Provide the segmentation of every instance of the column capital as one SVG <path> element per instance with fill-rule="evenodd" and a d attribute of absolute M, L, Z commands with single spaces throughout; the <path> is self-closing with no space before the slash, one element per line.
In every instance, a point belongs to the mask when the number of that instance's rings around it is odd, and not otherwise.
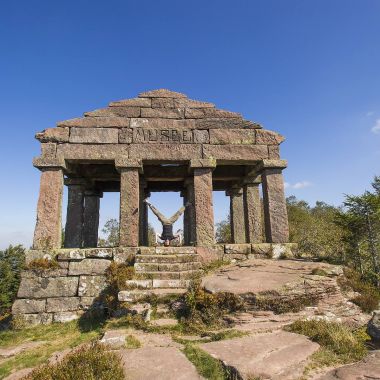
<path fill-rule="evenodd" d="M 232 197 L 236 196 L 239 197 L 243 195 L 243 189 L 240 187 L 234 186 L 227 190 L 226 192 L 226 196 L 230 196 Z"/>
<path fill-rule="evenodd" d="M 216 166 L 216 160 L 212 158 L 209 158 L 205 159 L 194 159 L 190 160 L 189 170 L 190 168 L 190 170 L 202 168 L 209 168 L 214 169 Z"/>
<path fill-rule="evenodd" d="M 119 157 L 115 158 L 115 165 L 116 169 L 120 172 L 125 169 L 138 169 L 139 173 L 143 173 L 143 168 L 142 161 L 137 159 L 131 159 L 123 157 Z"/>
<path fill-rule="evenodd" d="M 274 160 L 266 159 L 259 162 L 258 166 L 258 170 L 260 171 L 266 169 L 285 169 L 287 166 L 287 160 Z"/>
<path fill-rule="evenodd" d="M 103 192 L 97 189 L 86 189 L 85 192 L 85 196 L 92 196 L 102 198 L 103 196 Z"/>
<path fill-rule="evenodd" d="M 78 186 L 85 187 L 88 185 L 88 181 L 86 179 L 82 178 L 77 178 L 73 177 L 75 178 L 65 178 L 64 181 L 64 185 L 69 186 Z"/>
<path fill-rule="evenodd" d="M 262 181 L 260 174 L 259 176 L 249 176 L 244 178 L 242 183 L 245 185 L 258 186 Z"/>
<path fill-rule="evenodd" d="M 56 157 L 54 158 L 50 157 L 38 156 L 33 159 L 33 166 L 37 168 L 42 171 L 42 170 L 55 169 L 66 169 L 66 166 L 65 161 L 63 157 Z"/>

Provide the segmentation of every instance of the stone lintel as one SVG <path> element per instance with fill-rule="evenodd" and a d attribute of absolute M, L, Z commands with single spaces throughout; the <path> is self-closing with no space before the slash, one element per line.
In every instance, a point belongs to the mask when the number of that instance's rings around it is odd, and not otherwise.
<path fill-rule="evenodd" d="M 262 182 L 260 174 L 259 176 L 248 176 L 244 178 L 243 179 L 243 185 L 258 185 Z"/>
<path fill-rule="evenodd" d="M 117 157 L 115 160 L 115 165 L 116 169 L 120 172 L 124 169 L 132 169 L 134 168 L 139 170 L 139 173 L 143 173 L 143 168 L 142 161 L 138 159 L 132 159 L 121 157 Z"/>
<path fill-rule="evenodd" d="M 287 166 L 287 160 L 274 160 L 267 159 L 260 161 L 260 162 L 257 167 L 258 171 L 260 171 L 264 169 L 285 169 Z"/>
<path fill-rule="evenodd" d="M 64 180 L 64 184 L 67 186 L 83 186 L 83 187 L 87 186 L 88 182 L 89 181 L 83 178 L 65 178 Z"/>
<path fill-rule="evenodd" d="M 63 157 L 55 157 L 57 158 L 39 156 L 33 159 L 33 166 L 39 169 L 40 170 L 45 170 L 51 168 L 55 168 L 66 169 L 66 166 L 65 161 Z"/>
<path fill-rule="evenodd" d="M 242 196 L 243 194 L 243 187 L 233 186 L 225 192 L 226 196 Z"/>
<path fill-rule="evenodd" d="M 216 160 L 212 158 L 207 158 L 205 159 L 194 159 L 190 160 L 190 164 L 189 167 L 190 169 L 203 168 L 215 168 L 216 166 Z"/>

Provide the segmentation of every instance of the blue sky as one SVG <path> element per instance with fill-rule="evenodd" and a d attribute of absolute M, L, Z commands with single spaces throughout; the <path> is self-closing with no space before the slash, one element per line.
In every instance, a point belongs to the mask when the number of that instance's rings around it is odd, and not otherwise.
<path fill-rule="evenodd" d="M 380 173 L 380 0 L 270 0 L 146 1 L 31 1 L 21 0 L 16 2 L 2 2 L 0 17 L 0 131 L 1 178 L 0 195 L 0 248 L 17 243 L 30 244 L 34 227 L 40 173 L 31 166 L 32 157 L 39 154 L 38 142 L 33 138 L 36 132 L 55 125 L 57 121 L 79 116 L 86 111 L 106 106 L 109 101 L 132 97 L 145 89 L 166 88 L 185 93 L 192 98 L 214 102 L 218 107 L 242 113 L 246 118 L 262 123 L 265 127 L 282 133 L 287 139 L 282 146 L 282 156 L 290 162 L 285 174 L 287 192 L 312 203 L 321 200 L 337 205 L 341 203 L 344 193 L 361 193 L 368 187 L 373 176 Z M 166 195 L 151 199 L 169 215 L 180 205 L 180 198 Z M 101 221 L 117 214 L 118 198 L 107 194 L 102 204 Z M 227 211 L 227 199 L 219 193 L 215 201 L 216 216 L 219 220 Z"/>

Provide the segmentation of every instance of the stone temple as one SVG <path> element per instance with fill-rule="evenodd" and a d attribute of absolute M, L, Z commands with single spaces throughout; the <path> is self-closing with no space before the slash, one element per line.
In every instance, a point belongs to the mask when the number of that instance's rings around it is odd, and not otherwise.
<path fill-rule="evenodd" d="M 211 103 L 188 99 L 184 94 L 161 89 L 142 93 L 136 98 L 111 102 L 108 107 L 84 113 L 84 117 L 59 122 L 55 128 L 47 129 L 35 136 L 41 143 L 41 155 L 33 160 L 33 165 L 42 172 L 33 247 L 27 254 L 27 263 L 46 257 L 56 259 L 59 267 L 48 272 L 24 271 L 13 314 L 21 314 L 31 323 L 46 323 L 76 319 L 86 310 L 97 305 L 97 298 L 106 286 L 105 272 L 112 261 L 122 264 L 131 254 L 136 256 L 135 270 L 148 276 L 138 285 L 147 289 L 182 289 L 186 287 L 192 274 L 198 270 L 202 262 L 224 257 L 240 259 L 254 255 L 274 256 L 291 255 L 294 246 L 288 243 L 289 233 L 282 171 L 288 163 L 280 158 L 279 146 L 284 138 L 277 133 L 263 129 L 259 124 L 244 119 L 240 114 L 218 109 Z M 148 210 L 145 202 L 151 192 L 172 191 L 180 192 L 185 204 L 190 203 L 184 214 L 184 247 L 148 247 Z M 119 247 L 98 248 L 99 209 L 103 192 L 120 192 Z M 215 244 L 214 227 L 213 191 L 225 191 L 230 199 L 230 213 L 232 242 L 228 244 Z M 64 239 L 62 243 L 62 197 L 64 185 L 69 189 Z M 133 295 L 132 291 L 119 294 L 119 300 L 131 300 Z"/>

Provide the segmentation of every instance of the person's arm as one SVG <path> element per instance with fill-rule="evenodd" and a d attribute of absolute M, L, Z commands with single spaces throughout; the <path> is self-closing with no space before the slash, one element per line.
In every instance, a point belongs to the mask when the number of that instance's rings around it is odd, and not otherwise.
<path fill-rule="evenodd" d="M 181 207 L 170 219 L 169 218 L 170 224 L 174 224 L 183 213 L 185 211 L 186 207 L 185 206 Z"/>
<path fill-rule="evenodd" d="M 168 221 L 166 217 L 161 213 L 160 212 L 157 208 L 147 201 L 145 203 L 149 206 L 152 211 L 157 217 L 159 219 L 161 223 L 167 223 Z"/>

